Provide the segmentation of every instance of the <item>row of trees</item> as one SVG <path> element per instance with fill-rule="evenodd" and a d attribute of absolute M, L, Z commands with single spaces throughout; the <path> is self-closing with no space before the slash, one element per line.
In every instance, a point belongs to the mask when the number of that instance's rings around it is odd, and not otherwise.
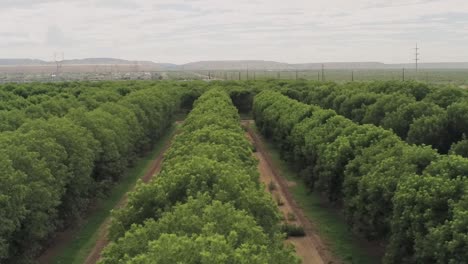
<path fill-rule="evenodd" d="M 341 205 L 345 216 L 351 228 L 371 239 L 388 241 L 384 263 L 464 263 L 468 258 L 468 172 L 468 159 L 455 155 L 441 155 L 428 146 L 417 146 L 406 143 L 391 131 L 372 125 L 359 125 L 331 110 L 325 110 L 317 106 L 308 105 L 289 98 L 277 92 L 265 91 L 255 96 L 253 112 L 257 126 L 264 135 L 271 138 L 280 146 L 282 157 L 292 163 L 311 189 L 326 194 L 330 200 Z"/>
<path fill-rule="evenodd" d="M 33 84 L 9 84 L 0 86 L 0 98 L 2 99 L 0 103 L 0 131 L 13 131 L 20 127 L 26 121 L 32 119 L 48 119 L 54 117 L 64 117 L 71 109 L 80 108 L 84 108 L 91 111 L 95 109 L 104 103 L 117 102 L 125 96 L 134 91 L 151 87 L 151 83 L 139 82 L 96 82 L 92 83 L 82 82 L 75 82 L 71 83 Z"/>
<path fill-rule="evenodd" d="M 264 90 L 273 90 L 278 91 L 296 100 L 334 110 L 338 113 L 358 123 L 365 124 L 371 124 L 392 130 L 409 144 L 429 145 L 436 149 L 442 154 L 450 153 L 468 157 L 468 91 L 460 88 L 447 85 L 430 86 L 424 83 L 411 81 L 404 82 L 396 81 L 361 82 L 339 83 L 331 82 L 276 80 L 266 80 L 261 81 L 229 81 L 204 83 L 196 82 L 186 84 L 196 85 L 200 91 L 215 86 L 222 86 L 228 93 L 241 114 L 248 114 L 251 110 L 253 96 Z"/>
<path fill-rule="evenodd" d="M 150 148 L 172 123 L 174 112 L 178 109 L 181 92 L 180 88 L 168 89 L 161 87 L 133 87 L 115 83 L 114 92 L 110 87 L 102 90 L 74 87 L 50 88 L 50 95 L 40 87 L 24 90 L 12 85 L 4 87 L 4 94 L 16 94 L 18 88 L 27 108 L 3 109 L 5 116 L 9 110 L 26 116 L 16 127 L 12 126 L 0 134 L 0 263 L 29 263 L 54 232 L 75 222 L 84 212 L 92 199 L 107 189 L 124 174 L 126 167 L 132 165 L 136 157 Z M 70 97 L 63 102 L 64 110 L 52 114 L 33 116 L 28 116 L 28 108 L 40 105 L 42 109 L 50 109 L 44 103 L 59 100 L 57 97 Z M 36 100 L 41 94 L 44 100 Z M 87 93 L 91 93 L 89 97 L 83 96 Z M 99 97 L 104 94 L 108 96 Z"/>
<path fill-rule="evenodd" d="M 202 87 L 207 87 L 220 85 L 228 92 L 241 113 L 248 113 L 251 109 L 251 103 L 254 95 L 264 90 L 273 90 L 278 91 L 292 98 L 306 103 L 318 105 L 327 109 L 333 109 L 338 113 L 360 124 L 372 124 L 393 130 L 396 134 L 409 143 L 421 145 L 430 145 L 442 153 L 452 152 L 462 156 L 468 157 L 468 91 L 460 88 L 448 85 L 429 85 L 424 83 L 411 81 L 404 82 L 400 81 L 352 82 L 346 83 L 322 82 L 301 80 L 297 81 L 287 80 L 263 80 L 261 81 L 228 81 L 220 82 L 214 81 L 207 84 L 196 83 Z"/>
<path fill-rule="evenodd" d="M 219 89 L 214 89 L 203 94 L 196 102 L 193 109 L 185 121 L 181 130 L 166 154 L 161 173 L 148 184 L 139 183 L 135 191 L 130 193 L 127 206 L 114 212 L 110 228 L 110 237 L 113 242 L 104 250 L 100 263 L 263 263 L 299 263 L 291 248 L 286 248 L 283 244 L 284 234 L 280 232 L 279 223 L 280 217 L 275 204 L 260 183 L 257 168 L 257 162 L 252 154 L 252 148 L 239 124 L 239 116 L 228 95 Z"/>
<path fill-rule="evenodd" d="M 465 138 L 468 134 L 468 91 L 459 88 L 448 86 L 429 86 L 423 83 L 415 82 L 402 82 L 393 81 L 389 82 L 353 83 L 344 84 L 308 82 L 303 87 L 296 84 L 288 84 L 282 87 L 281 91 L 293 98 L 306 103 L 318 105 L 324 108 L 334 109 L 338 113 L 356 122 L 363 124 L 372 124 L 393 130 L 400 137 L 410 143 L 431 145 L 442 153 L 447 153 L 452 147 L 455 152 L 468 158 L 468 152 L 464 152 L 464 147 L 468 142 Z"/>

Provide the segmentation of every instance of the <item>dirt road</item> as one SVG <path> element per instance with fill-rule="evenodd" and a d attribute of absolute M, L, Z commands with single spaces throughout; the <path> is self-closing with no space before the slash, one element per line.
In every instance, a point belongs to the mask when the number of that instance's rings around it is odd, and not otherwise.
<path fill-rule="evenodd" d="M 46 264 L 51 263 L 54 258 L 63 250 L 65 246 L 71 243 L 79 230 L 80 223 L 77 226 L 66 230 L 57 234 L 53 245 L 48 248 L 37 260 L 39 264 Z M 95 245 L 85 261 L 86 264 L 92 264 L 96 263 L 100 256 L 100 254 L 103 249 L 108 243 L 107 236 L 108 232 L 107 228 L 110 223 L 109 217 L 100 227 L 98 231 L 99 235 Z M 142 181 L 146 183 L 150 181 L 160 170 L 164 154 L 169 147 L 172 139 L 167 141 L 158 155 L 152 162 L 145 173 L 141 178 Z M 119 208 L 125 205 L 127 200 L 127 194 L 118 203 L 115 208 Z M 92 215 L 93 211 L 98 209 L 91 209 L 90 212 Z M 181 122 L 175 122 L 178 124 Z"/>
<path fill-rule="evenodd" d="M 99 229 L 99 235 L 95 245 L 83 264 L 95 264 L 99 260 L 101 252 L 102 252 L 109 242 L 108 237 L 108 227 L 110 223 L 110 217 L 102 225 Z M 164 154 L 171 145 L 172 139 L 167 141 L 162 150 L 153 162 L 143 177 L 141 178 L 143 182 L 148 183 L 161 169 L 161 167 L 164 156 Z M 126 205 L 127 199 L 127 194 L 122 199 L 117 205 L 116 208 L 120 208 Z"/>
<path fill-rule="evenodd" d="M 265 149 L 264 143 L 262 140 L 249 125 L 253 121 L 242 121 L 248 128 L 248 136 L 258 151 L 255 154 L 259 161 L 260 180 L 266 184 L 266 191 L 272 192 L 273 198 L 277 201 L 280 210 L 284 216 L 286 223 L 299 225 L 303 227 L 306 235 L 303 237 L 291 237 L 286 240 L 295 246 L 297 255 L 301 257 L 304 264 L 323 264 L 340 263 L 337 259 L 333 257 L 329 249 L 319 236 L 316 229 L 311 221 L 306 217 L 301 209 L 292 197 L 289 188 L 292 183 L 289 182 L 280 175 L 279 171 L 271 160 L 269 154 Z"/>
<path fill-rule="evenodd" d="M 271 160 L 269 154 L 265 149 L 264 143 L 259 135 L 257 135 L 249 125 L 247 135 L 258 151 L 255 154 L 259 161 L 259 169 L 261 180 L 266 185 L 266 191 L 270 191 L 276 201 L 281 201 L 279 208 L 284 216 L 285 222 L 302 226 L 306 234 L 304 237 L 293 237 L 286 240 L 295 246 L 297 255 L 301 257 L 304 264 L 322 264 L 341 263 L 333 257 L 328 248 L 318 235 L 316 229 L 313 224 L 304 214 L 301 209 L 294 200 L 289 190 L 289 185 L 292 183 L 286 181 L 279 173 L 279 171 Z M 99 260 L 101 252 L 109 242 L 107 239 L 108 230 L 107 228 L 111 219 L 107 219 L 100 227 L 97 241 L 92 250 L 86 259 L 85 264 L 94 264 Z M 165 145 L 160 153 L 154 160 L 142 179 L 145 183 L 149 181 L 160 171 L 164 154 L 169 147 L 172 140 L 169 140 Z M 73 232 L 69 231 L 62 236 L 57 244 L 60 245 L 69 242 L 73 239 Z M 120 208 L 126 204 L 127 197 L 125 195 L 115 208 Z M 243 121 L 244 126 L 252 122 L 250 121 Z M 269 187 L 271 183 L 275 186 L 273 191 Z M 51 263 L 49 262 L 40 262 L 43 263 Z"/>

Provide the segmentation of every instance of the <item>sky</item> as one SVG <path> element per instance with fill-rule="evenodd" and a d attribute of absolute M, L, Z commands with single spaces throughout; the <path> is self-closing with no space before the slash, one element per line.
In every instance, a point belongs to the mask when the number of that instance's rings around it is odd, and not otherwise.
<path fill-rule="evenodd" d="M 133 60 L 150 60 L 155 62 L 182 63 L 211 60 L 270 60 L 293 63 L 324 62 L 378 61 L 388 63 L 408 63 L 414 60 L 414 46 L 418 43 L 421 55 L 421 62 L 447 62 L 468 61 L 468 0 L 239 0 L 231 1 L 209 0 L 0 0 L 0 58 L 29 58 L 54 60 L 54 53 L 63 53 L 66 59 L 97 57 L 109 57 Z"/>

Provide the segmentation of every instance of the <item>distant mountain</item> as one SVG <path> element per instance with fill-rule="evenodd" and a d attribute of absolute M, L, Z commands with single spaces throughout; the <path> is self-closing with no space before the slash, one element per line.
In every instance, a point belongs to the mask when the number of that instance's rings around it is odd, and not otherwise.
<path fill-rule="evenodd" d="M 132 61 L 120 59 L 110 58 L 86 58 L 84 59 L 78 59 L 66 60 L 62 61 L 62 65 L 133 65 L 150 66 L 168 68 L 173 67 L 177 67 L 177 65 L 168 63 L 155 63 L 151 61 Z M 47 61 L 32 59 L 0 59 L 0 66 L 22 66 L 55 65 L 55 61 Z"/>
<path fill-rule="evenodd" d="M 254 60 L 239 60 L 237 61 L 202 61 L 189 63 L 179 66 L 179 69 L 190 70 L 243 70 L 247 69 L 256 70 L 277 70 L 292 69 L 292 66 L 290 64 L 272 61 Z"/>
<path fill-rule="evenodd" d="M 415 67 L 414 63 L 410 64 L 388 64 L 377 62 L 333 62 L 313 63 L 291 64 L 273 61 L 251 60 L 240 60 L 238 61 L 204 61 L 187 63 L 178 67 L 179 69 L 190 70 L 245 70 L 247 69 L 256 70 L 316 70 L 321 69 L 322 65 L 326 69 L 390 69 L 413 68 Z M 468 69 L 468 62 L 455 62 L 453 63 L 445 62 L 439 63 L 421 63 L 417 66 L 422 69 Z"/>
<path fill-rule="evenodd" d="M 45 61 L 33 59 L 0 59 L 0 65 L 3 66 L 25 65 L 43 65 L 48 63 Z"/>
<path fill-rule="evenodd" d="M 418 67 L 422 69 L 468 69 L 468 62 L 441 62 L 439 63 L 420 63 L 419 62 Z M 387 68 L 391 67 L 392 68 L 414 68 L 415 64 L 413 63 L 411 64 L 389 64 L 388 63 Z"/>
<path fill-rule="evenodd" d="M 176 64 L 166 63 L 158 63 L 158 66 L 159 64 L 162 68 L 171 69 L 176 69 L 180 66 Z"/>
<path fill-rule="evenodd" d="M 313 63 L 290 64 L 281 62 L 260 60 L 240 60 L 200 61 L 179 65 L 168 63 L 157 63 L 150 61 L 134 61 L 111 58 L 87 58 L 83 59 L 63 60 L 62 65 L 73 68 L 78 66 L 93 65 L 105 65 L 133 67 L 138 67 L 145 70 L 249 70 L 316 70 L 321 69 L 322 65 L 327 69 L 389 69 L 414 68 L 414 64 L 388 64 L 377 62 L 335 62 Z M 11 68 L 15 68 L 15 66 L 50 66 L 55 65 L 55 62 L 32 59 L 0 59 L 0 66 Z M 468 62 L 442 62 L 438 63 L 420 63 L 418 68 L 425 69 L 468 69 Z"/>
<path fill-rule="evenodd" d="M 328 62 L 324 63 L 313 63 L 295 64 L 291 64 L 291 65 L 294 69 L 305 70 L 312 70 L 321 69 L 322 66 L 327 69 L 383 69 L 387 67 L 387 64 L 382 63 L 378 62 Z"/>
<path fill-rule="evenodd" d="M 160 64 L 152 62 L 153 61 L 132 61 L 120 59 L 110 58 L 87 58 L 83 59 L 64 60 L 61 64 L 68 65 L 133 65 L 131 64 L 137 65 L 135 64 L 142 65 L 160 65 Z M 54 62 L 48 62 L 51 63 L 56 63 Z"/>

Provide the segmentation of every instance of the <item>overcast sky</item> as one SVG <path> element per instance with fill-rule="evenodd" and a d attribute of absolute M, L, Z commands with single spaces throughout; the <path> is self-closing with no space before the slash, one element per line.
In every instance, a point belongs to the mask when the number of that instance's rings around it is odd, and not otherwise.
<path fill-rule="evenodd" d="M 65 59 L 95 57 L 112 57 L 136 60 L 151 60 L 157 62 L 183 63 L 201 60 L 233 60 L 250 59 L 273 60 L 291 63 L 345 61 L 378 61 L 390 63 L 412 62 L 415 43 L 419 42 L 422 62 L 453 61 L 468 61 L 468 0 L 237 0 L 233 1 L 211 0 L 42 0 L 0 0 L 0 58 L 34 58 L 52 60 L 54 52 L 64 52 Z"/>

